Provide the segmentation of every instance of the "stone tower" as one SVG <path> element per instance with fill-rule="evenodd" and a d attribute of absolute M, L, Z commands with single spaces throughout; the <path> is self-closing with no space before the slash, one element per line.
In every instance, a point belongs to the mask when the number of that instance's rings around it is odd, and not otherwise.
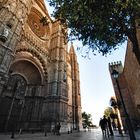
<path fill-rule="evenodd" d="M 137 113 L 135 108 L 134 101 L 132 95 L 131 96 L 132 91 L 128 84 L 127 80 L 124 74 L 124 72 L 125 72 L 121 62 L 113 62 L 115 63 L 111 63 L 110 62 L 109 67 L 110 75 L 114 69 L 115 70 L 118 72 L 119 72 L 118 83 L 118 85 L 115 79 L 111 76 L 114 89 L 116 98 L 118 103 L 118 106 L 120 113 L 123 125 L 125 126 L 126 121 L 125 120 L 127 116 L 127 114 L 125 114 L 125 112 L 122 103 L 123 105 L 121 97 L 122 95 L 123 100 L 127 113 L 128 113 L 131 120 L 134 126 L 137 120 L 138 121 L 137 117 Z M 120 92 L 119 90 L 120 87 Z"/>
<path fill-rule="evenodd" d="M 43 0 L 2 0 L 0 4 L 0 73 L 0 131 L 10 131 L 15 125 L 17 130 L 21 128 L 25 130 L 43 130 L 44 127 L 47 127 L 48 131 L 52 129 L 57 122 L 61 122 L 61 131 L 68 131 L 68 129 L 75 129 L 79 130 L 81 127 L 81 104 L 80 87 L 79 70 L 75 52 L 72 45 L 68 53 L 67 46 L 66 34 L 67 31 L 58 20 L 53 21 L 48 14 Z"/>
<path fill-rule="evenodd" d="M 122 84 L 123 88 L 122 91 L 123 93 L 121 94 L 127 94 L 124 99 L 126 100 L 126 108 L 128 105 L 128 110 L 131 118 L 132 120 L 132 122 L 135 126 L 134 125 L 135 129 L 137 125 L 140 125 L 140 92 L 139 94 L 140 88 L 140 66 L 136 57 L 133 49 L 133 45 L 131 41 L 128 39 L 127 43 L 127 47 L 126 52 L 124 66 L 122 73 L 120 74 L 120 78 L 118 79 L 121 87 Z M 140 49 L 140 27 L 138 23 L 136 23 L 136 34 L 139 47 Z M 115 63 L 111 63 L 109 66 L 110 73 L 111 73 L 111 69 L 115 67 L 121 66 Z M 113 82 L 114 87 L 115 87 L 115 83 Z M 127 91 L 126 89 L 127 87 Z"/>

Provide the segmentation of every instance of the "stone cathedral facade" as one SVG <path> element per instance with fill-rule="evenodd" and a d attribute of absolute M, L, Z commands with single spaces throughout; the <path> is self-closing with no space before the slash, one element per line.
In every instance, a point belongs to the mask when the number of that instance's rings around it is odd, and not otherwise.
<path fill-rule="evenodd" d="M 61 131 L 68 131 L 68 129 L 81 129 L 82 122 L 81 121 L 81 101 L 80 88 L 79 69 L 75 52 L 73 46 L 71 46 L 68 52 L 68 47 L 66 35 L 66 30 L 58 20 L 53 21 L 48 14 L 43 0 L 0 0 L 0 132 L 5 131 L 9 131 L 13 128 L 17 130 L 21 128 L 24 130 L 41 130 L 45 127 L 50 131 L 58 121 L 61 123 Z"/>

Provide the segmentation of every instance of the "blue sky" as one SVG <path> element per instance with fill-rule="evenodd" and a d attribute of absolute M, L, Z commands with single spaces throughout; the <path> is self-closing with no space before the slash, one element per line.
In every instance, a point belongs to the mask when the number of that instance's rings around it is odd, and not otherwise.
<path fill-rule="evenodd" d="M 81 84 L 80 85 L 81 87 L 82 111 L 86 111 L 88 113 L 92 114 L 92 119 L 94 124 L 98 125 L 99 120 L 103 115 L 104 110 L 109 106 L 109 103 L 110 97 L 114 95 L 114 91 L 111 80 L 108 67 L 108 63 L 118 61 L 122 61 L 122 65 L 124 62 L 125 55 L 126 49 L 126 43 L 124 43 L 121 47 L 121 48 L 113 52 L 109 55 L 106 57 L 102 56 L 101 54 L 97 54 L 97 56 L 90 55 L 91 60 L 83 58 L 80 54 L 77 54 L 79 66 L 80 74 L 80 80 Z"/>
<path fill-rule="evenodd" d="M 100 55 L 102 54 L 97 54 L 96 56 L 90 55 L 90 59 L 86 58 L 84 58 L 81 56 L 83 55 L 78 52 L 76 52 L 79 65 L 80 77 L 81 97 L 82 107 L 82 111 L 84 111 L 91 114 L 93 123 L 94 124 L 98 125 L 100 117 L 104 116 L 103 115 L 104 110 L 109 106 L 109 101 L 110 97 L 114 95 L 114 91 L 111 80 L 108 67 L 108 63 L 118 61 L 122 61 L 122 65 L 124 62 L 125 55 L 126 49 L 126 43 L 124 43 L 119 49 L 113 52 L 109 55 L 107 57 Z M 76 48 L 82 45 L 81 44 L 81 43 L 77 41 L 76 41 L 72 43 L 75 47 Z M 53 9 L 49 7 L 49 6 L 46 1 L 47 8 L 49 13 L 52 13 Z"/>

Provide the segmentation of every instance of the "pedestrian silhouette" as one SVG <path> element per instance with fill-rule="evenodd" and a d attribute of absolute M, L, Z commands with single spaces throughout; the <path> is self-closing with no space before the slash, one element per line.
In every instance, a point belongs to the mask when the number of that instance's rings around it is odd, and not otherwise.
<path fill-rule="evenodd" d="M 60 129 L 61 127 L 60 122 L 59 122 L 56 127 L 57 131 L 57 135 L 60 135 Z"/>
<path fill-rule="evenodd" d="M 108 126 L 111 137 L 112 136 L 114 135 L 112 128 L 111 121 L 110 117 L 107 118 L 108 122 Z"/>
<path fill-rule="evenodd" d="M 101 128 L 102 132 L 103 135 L 106 136 L 108 135 L 108 121 L 105 116 L 104 114 L 103 119 L 101 117 L 99 124 Z"/>
<path fill-rule="evenodd" d="M 114 120 L 113 119 L 112 124 L 113 130 L 116 130 L 116 124 Z"/>

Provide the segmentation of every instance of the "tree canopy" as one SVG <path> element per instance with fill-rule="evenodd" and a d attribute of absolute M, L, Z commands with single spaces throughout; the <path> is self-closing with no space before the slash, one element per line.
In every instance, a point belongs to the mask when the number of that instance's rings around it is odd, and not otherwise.
<path fill-rule="evenodd" d="M 71 29 L 71 31 L 70 35 L 74 36 L 76 40 L 77 39 L 82 41 L 84 46 L 88 46 L 88 49 L 92 51 L 93 52 L 100 52 L 104 55 L 105 55 L 114 50 L 115 50 L 117 45 L 122 43 L 127 39 L 129 38 L 133 44 L 133 49 L 135 53 L 138 60 L 138 55 L 140 54 L 138 46 L 138 43 L 136 35 L 136 28 L 138 24 L 139 26 L 140 5 L 140 1 L 138 0 L 48 0 L 51 6 L 55 7 L 54 14 L 55 18 L 56 18 L 60 19 L 62 23 Z M 140 64 L 140 58 L 138 61 L 139 61 Z"/>
<path fill-rule="evenodd" d="M 112 107 L 107 107 L 104 111 L 104 115 L 107 117 L 111 117 L 112 114 L 116 114 L 115 113 Z"/>
<path fill-rule="evenodd" d="M 92 121 L 91 114 L 89 114 L 85 112 L 83 112 L 82 115 L 82 119 L 83 127 L 87 128 L 85 127 L 90 126 L 92 125 Z"/>

